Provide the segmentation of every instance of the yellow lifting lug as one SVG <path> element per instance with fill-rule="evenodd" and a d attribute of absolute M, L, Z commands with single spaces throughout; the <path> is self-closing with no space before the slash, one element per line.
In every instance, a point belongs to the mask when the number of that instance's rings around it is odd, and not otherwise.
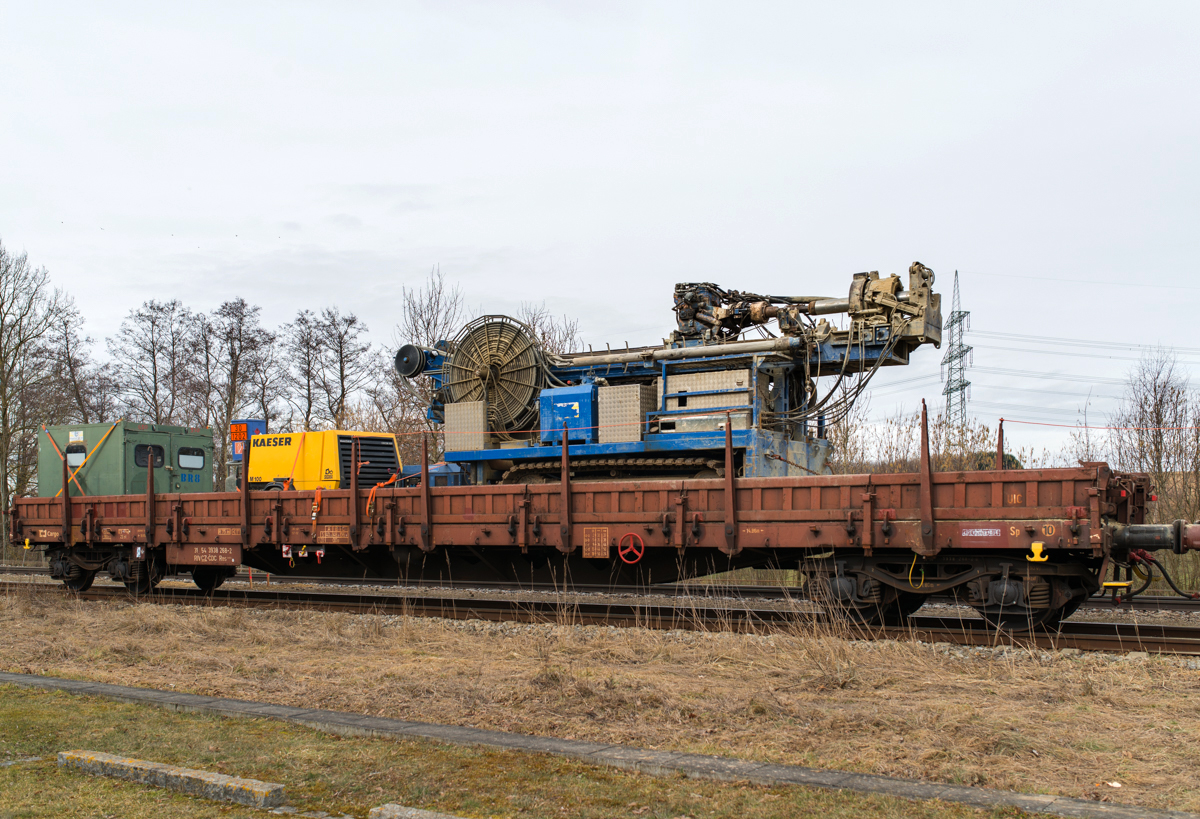
<path fill-rule="evenodd" d="M 1033 542 L 1031 545 L 1033 555 L 1026 555 L 1026 560 L 1030 562 L 1046 562 L 1049 556 L 1043 553 L 1045 546 L 1043 542 Z"/>
<path fill-rule="evenodd" d="M 1117 581 L 1113 582 L 1106 582 L 1102 583 L 1103 588 L 1107 589 L 1111 588 L 1116 589 L 1127 589 L 1133 585 L 1133 581 Z"/>

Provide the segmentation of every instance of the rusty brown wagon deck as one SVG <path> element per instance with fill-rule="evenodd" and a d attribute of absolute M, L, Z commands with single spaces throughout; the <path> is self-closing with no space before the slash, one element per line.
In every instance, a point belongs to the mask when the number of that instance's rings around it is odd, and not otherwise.
<path fill-rule="evenodd" d="M 1064 469 L 822 476 L 787 478 L 725 479 L 572 482 L 569 475 L 561 484 L 432 487 L 326 490 L 319 495 L 311 491 L 271 491 L 18 499 L 11 510 L 13 538 L 80 547 L 126 544 L 165 549 L 168 564 L 239 565 L 245 550 L 281 550 L 283 546 L 340 547 L 353 552 L 375 546 L 414 546 L 428 551 L 440 546 L 551 548 L 593 559 L 611 558 L 621 538 L 634 532 L 649 549 L 711 549 L 730 554 L 759 549 L 909 549 L 928 556 L 946 549 L 1028 549 L 1036 540 L 1049 549 L 1091 549 L 1098 557 L 1107 544 L 1101 518 L 1136 524 L 1143 520 L 1148 485 L 1132 476 L 1114 474 L 1102 463 Z"/>

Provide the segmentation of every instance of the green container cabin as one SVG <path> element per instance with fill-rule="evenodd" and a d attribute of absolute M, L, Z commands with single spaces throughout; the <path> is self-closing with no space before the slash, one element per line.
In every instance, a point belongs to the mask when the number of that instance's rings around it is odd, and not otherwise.
<path fill-rule="evenodd" d="M 62 462 L 59 453 L 65 455 L 72 472 L 87 460 L 75 478 L 84 490 L 69 480 L 70 496 L 144 494 L 146 490 L 146 467 L 153 456 L 155 493 L 213 492 L 213 434 L 210 428 L 188 428 L 168 425 L 138 424 L 121 421 L 113 424 L 82 424 L 53 426 L 39 432 L 38 459 L 38 496 L 53 497 L 60 492 L 62 484 Z"/>

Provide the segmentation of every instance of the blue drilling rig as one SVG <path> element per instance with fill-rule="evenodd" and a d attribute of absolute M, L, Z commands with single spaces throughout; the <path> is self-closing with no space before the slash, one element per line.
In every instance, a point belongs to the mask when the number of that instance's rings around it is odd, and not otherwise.
<path fill-rule="evenodd" d="M 467 324 L 454 339 L 438 341 L 432 348 L 406 344 L 396 354 L 394 366 L 403 379 L 431 378 L 433 390 L 427 417 L 443 425 L 446 463 L 459 465 L 466 483 L 527 483 L 557 482 L 565 434 L 573 474 L 582 479 L 716 478 L 723 474 L 726 425 L 730 427 L 739 477 L 779 477 L 828 473 L 826 428 L 843 419 L 875 373 L 883 366 L 906 365 L 914 348 L 941 341 L 940 295 L 933 292 L 934 271 L 916 262 L 910 267 L 906 291 L 899 275 L 855 274 L 846 298 L 774 296 L 726 290 L 712 283 L 677 283 L 673 294 L 677 329 L 659 346 L 554 355 L 544 349 L 529 326 L 507 316 L 485 315 Z M 844 316 L 836 328 L 825 316 Z"/>

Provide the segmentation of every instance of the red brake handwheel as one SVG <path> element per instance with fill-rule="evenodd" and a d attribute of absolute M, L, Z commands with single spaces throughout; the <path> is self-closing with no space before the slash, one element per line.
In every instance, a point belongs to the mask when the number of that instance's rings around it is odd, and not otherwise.
<path fill-rule="evenodd" d="M 641 560 L 644 555 L 645 549 L 645 544 L 641 537 L 637 534 L 632 532 L 624 534 L 618 543 L 618 555 L 622 561 L 628 564 L 634 564 Z"/>

